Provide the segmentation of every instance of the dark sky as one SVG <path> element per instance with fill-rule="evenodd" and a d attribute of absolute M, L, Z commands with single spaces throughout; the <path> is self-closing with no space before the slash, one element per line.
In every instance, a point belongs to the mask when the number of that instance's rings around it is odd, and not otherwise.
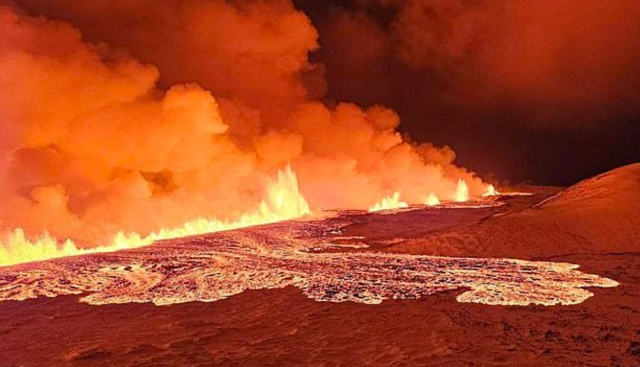
<path fill-rule="evenodd" d="M 380 103 L 395 109 L 402 118 L 401 130 L 416 140 L 451 146 L 458 153 L 458 163 L 486 176 L 515 181 L 530 180 L 537 183 L 566 185 L 618 166 L 640 161 L 640 5 L 635 1 L 602 2 L 598 0 L 529 2 L 524 0 L 487 2 L 479 0 L 430 1 L 396 0 L 361 1 L 355 0 L 328 1 L 296 0 L 296 5 L 308 14 L 319 31 L 321 47 L 312 57 L 325 65 L 329 99 L 354 101 L 364 106 Z"/>

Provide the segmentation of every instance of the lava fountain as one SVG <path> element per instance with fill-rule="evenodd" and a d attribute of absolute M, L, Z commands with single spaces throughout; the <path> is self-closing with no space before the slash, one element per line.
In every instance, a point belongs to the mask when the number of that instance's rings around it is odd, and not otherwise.
<path fill-rule="evenodd" d="M 430 193 L 426 200 L 425 201 L 425 205 L 430 206 L 435 206 L 440 204 L 440 201 L 438 197 L 435 193 Z"/>
<path fill-rule="evenodd" d="M 378 211 L 398 209 L 406 208 L 410 205 L 400 199 L 400 192 L 396 192 L 391 195 L 385 197 L 379 202 L 369 208 L 369 212 L 374 212 Z"/>
<path fill-rule="evenodd" d="M 312 214 L 304 197 L 300 194 L 296 175 L 289 165 L 283 170 L 278 171 L 277 180 L 268 187 L 267 196 L 259 205 L 255 211 L 243 215 L 237 220 L 233 221 L 221 220 L 213 218 L 198 218 L 188 222 L 177 228 L 164 228 L 159 231 L 143 236 L 137 233 L 127 233 L 119 232 L 115 237 L 110 245 L 96 247 L 87 249 L 78 247 L 72 240 L 66 240 L 61 243 L 47 234 L 41 236 L 33 242 L 27 239 L 22 229 L 17 229 L 10 235 L 7 244 L 0 242 L 0 265 L 8 265 L 40 260 L 99 252 L 109 252 L 140 247 L 149 245 L 156 241 L 235 229 L 293 219 Z"/>
<path fill-rule="evenodd" d="M 457 183 L 456 191 L 454 199 L 454 201 L 459 202 L 465 202 L 469 200 L 469 189 L 467 184 L 464 180 L 460 179 L 459 179 Z"/>

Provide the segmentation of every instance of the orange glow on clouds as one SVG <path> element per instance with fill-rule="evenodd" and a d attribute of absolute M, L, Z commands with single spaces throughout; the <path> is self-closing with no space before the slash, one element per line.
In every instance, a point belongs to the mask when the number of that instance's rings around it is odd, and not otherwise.
<path fill-rule="evenodd" d="M 317 47 L 317 33 L 307 17 L 286 0 L 247 2 L 238 5 L 216 0 L 206 3 L 186 2 L 180 13 L 162 11 L 164 4 L 148 11 L 148 17 L 132 23 L 140 32 L 125 38 L 124 51 L 112 45 L 86 42 L 102 34 L 98 29 L 78 29 L 68 23 L 44 17 L 33 17 L 15 6 L 0 5 L 0 90 L 4 91 L 0 105 L 0 225 L 8 231 L 2 235 L 4 264 L 66 254 L 141 246 L 153 240 L 295 217 L 306 211 L 301 206 L 286 214 L 275 203 L 292 195 L 321 210 L 339 208 L 370 209 L 390 192 L 403 193 L 393 205 L 423 204 L 426 196 L 455 197 L 459 179 L 466 183 L 469 197 L 480 197 L 487 186 L 478 176 L 454 164 L 455 154 L 450 148 L 406 141 L 397 130 L 401 118 L 393 111 L 380 105 L 364 109 L 348 102 L 328 106 L 320 102 L 322 83 L 307 55 Z M 272 176 L 290 163 L 297 175 L 296 187 L 272 197 Z M 114 14 L 128 15 L 129 7 L 108 2 Z M 88 17 L 100 1 L 80 5 Z M 147 34 L 164 43 L 149 47 Z M 165 21 L 175 26 L 168 29 L 153 28 Z M 287 167 L 282 174 L 286 177 L 293 175 Z M 209 218 L 226 218 L 222 223 Z M 55 245 L 55 239 L 69 239 Z M 24 5 L 50 5 L 36 2 Z"/>

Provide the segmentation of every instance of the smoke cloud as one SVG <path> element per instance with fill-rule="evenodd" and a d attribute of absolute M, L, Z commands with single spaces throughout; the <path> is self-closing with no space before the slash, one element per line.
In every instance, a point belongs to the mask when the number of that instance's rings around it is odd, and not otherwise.
<path fill-rule="evenodd" d="M 607 1 L 592 0 L 542 1 L 512 0 L 489 1 L 481 0 L 393 0 L 361 1 L 340 2 L 348 5 L 321 12 L 317 15 L 322 47 L 317 58 L 325 64 L 331 92 L 339 98 L 349 98 L 365 104 L 381 101 L 392 101 L 394 105 L 402 106 L 405 100 L 421 105 L 424 110 L 458 111 L 480 121 L 487 116 L 501 116 L 510 123 L 520 123 L 532 128 L 559 131 L 596 126 L 637 112 L 640 99 L 640 29 L 637 24 L 640 17 L 640 3 L 633 0 Z M 303 6 L 310 6 L 308 1 L 300 0 Z"/>
<path fill-rule="evenodd" d="M 59 238 L 70 238 L 85 246 L 105 244 L 119 231 L 135 231 L 143 234 L 164 227 L 175 227 L 198 217 L 236 218 L 258 205 L 274 172 L 290 163 L 298 174 L 302 193 L 313 208 L 367 208 L 389 193 L 400 191 L 405 202 L 421 203 L 433 192 L 443 199 L 454 198 L 458 178 L 467 181 L 472 195 L 480 195 L 486 186 L 478 177 L 454 165 L 455 154 L 449 148 L 413 143 L 395 131 L 401 119 L 394 111 L 378 106 L 363 109 L 352 103 L 323 104 L 319 99 L 324 92 L 323 68 L 309 60 L 309 54 L 318 48 L 318 33 L 308 18 L 288 1 L 161 1 L 131 0 L 115 2 L 58 0 L 9 3 L 0 6 L 0 148 L 0 226 L 8 228 L 22 227 L 31 236 L 46 231 Z"/>

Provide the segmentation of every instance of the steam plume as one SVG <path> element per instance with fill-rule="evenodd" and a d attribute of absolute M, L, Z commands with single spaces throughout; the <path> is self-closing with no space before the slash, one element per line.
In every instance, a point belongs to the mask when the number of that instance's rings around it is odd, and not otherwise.
<path fill-rule="evenodd" d="M 29 237 L 46 232 L 59 239 L 69 238 L 86 247 L 106 244 L 120 231 L 146 234 L 203 217 L 235 220 L 254 210 L 266 195 L 271 177 L 290 162 L 298 175 L 301 192 L 312 208 L 368 208 L 390 192 L 398 191 L 408 203 L 420 203 L 432 192 L 442 199 L 455 199 L 457 179 L 465 180 L 472 196 L 480 196 L 487 186 L 473 174 L 452 164 L 456 155 L 449 149 L 407 142 L 395 130 L 400 122 L 397 113 L 380 106 L 363 109 L 351 103 L 338 103 L 330 107 L 315 99 L 324 92 L 321 70 L 306 58 L 317 46 L 317 33 L 307 17 L 286 1 L 119 1 L 81 2 L 62 0 L 50 2 L 37 1 L 0 6 L 0 133 L 0 226 L 9 229 L 21 227 Z"/>

